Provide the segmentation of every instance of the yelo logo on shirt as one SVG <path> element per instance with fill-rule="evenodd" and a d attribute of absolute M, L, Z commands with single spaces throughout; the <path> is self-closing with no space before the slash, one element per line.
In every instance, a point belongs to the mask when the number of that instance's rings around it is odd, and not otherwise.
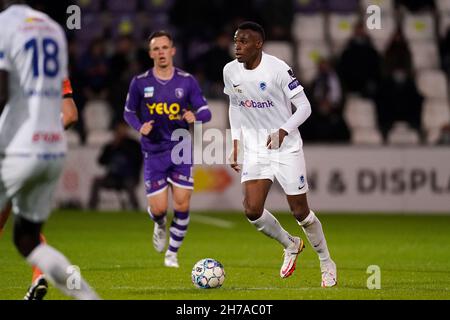
<path fill-rule="evenodd" d="M 151 115 L 156 114 L 154 113 L 161 115 L 168 115 L 169 120 L 181 120 L 181 115 L 179 114 L 181 109 L 180 105 L 177 103 L 171 103 L 169 107 L 167 103 L 163 103 L 159 102 L 161 103 L 146 104 L 147 108 L 148 108 Z"/>

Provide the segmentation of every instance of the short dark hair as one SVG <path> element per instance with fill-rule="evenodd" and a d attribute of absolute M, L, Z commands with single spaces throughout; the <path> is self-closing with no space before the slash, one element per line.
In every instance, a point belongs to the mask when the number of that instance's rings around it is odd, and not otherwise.
<path fill-rule="evenodd" d="M 262 26 L 259 24 L 255 22 L 249 21 L 244 21 L 246 22 L 242 22 L 238 27 L 238 30 L 251 30 L 256 32 L 259 33 L 264 43 L 265 39 L 265 32 Z"/>
<path fill-rule="evenodd" d="M 163 30 L 159 30 L 154 32 L 148 37 L 148 41 L 149 43 L 152 39 L 165 36 L 166 37 L 172 42 L 173 42 L 173 38 L 171 34 L 167 31 Z"/>

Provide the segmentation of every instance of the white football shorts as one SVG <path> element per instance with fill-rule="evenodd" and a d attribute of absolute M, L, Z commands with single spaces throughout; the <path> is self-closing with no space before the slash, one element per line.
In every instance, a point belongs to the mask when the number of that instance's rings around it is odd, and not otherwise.
<path fill-rule="evenodd" d="M 241 183 L 252 180 L 270 179 L 273 183 L 275 177 L 282 187 L 286 195 L 297 195 L 307 193 L 309 189 L 308 187 L 305 161 L 303 151 L 300 151 L 295 153 L 282 153 L 276 152 L 269 154 L 244 154 L 244 159 L 242 169 Z"/>
<path fill-rule="evenodd" d="M 0 155 L 0 209 L 3 209 L 8 201 L 11 200 L 14 214 L 18 215 L 32 222 L 39 223 L 46 221 L 50 215 L 52 198 L 55 189 L 64 165 L 64 154 L 48 154 L 39 156 L 35 155 L 10 155 L 4 156 Z"/>

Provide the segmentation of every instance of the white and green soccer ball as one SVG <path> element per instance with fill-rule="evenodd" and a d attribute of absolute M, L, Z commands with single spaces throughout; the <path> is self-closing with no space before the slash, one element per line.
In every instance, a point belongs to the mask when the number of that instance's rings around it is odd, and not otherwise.
<path fill-rule="evenodd" d="M 223 265 L 219 262 L 213 259 L 209 258 L 205 258 L 197 262 L 194 266 L 192 270 L 192 281 L 194 285 L 198 288 L 205 289 L 217 288 L 221 287 L 225 279 L 225 271 Z"/>

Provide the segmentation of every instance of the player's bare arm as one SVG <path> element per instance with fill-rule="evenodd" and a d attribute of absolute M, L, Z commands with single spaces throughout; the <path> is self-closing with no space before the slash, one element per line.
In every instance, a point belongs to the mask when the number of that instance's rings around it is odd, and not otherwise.
<path fill-rule="evenodd" d="M 233 140 L 233 150 L 230 158 L 230 165 L 232 169 L 238 173 L 241 171 L 241 166 L 238 164 L 239 140 Z"/>
<path fill-rule="evenodd" d="M 62 113 L 62 120 L 64 129 L 66 130 L 76 123 L 78 120 L 78 110 L 75 102 L 73 99 L 73 92 L 71 84 L 69 79 L 65 79 L 63 82 L 63 90 Z"/>
<path fill-rule="evenodd" d="M 8 72 L 4 70 L 0 70 L 0 116 L 3 111 L 4 107 L 5 107 L 8 100 L 8 89 L 9 85 L 8 82 L 9 76 Z"/>

